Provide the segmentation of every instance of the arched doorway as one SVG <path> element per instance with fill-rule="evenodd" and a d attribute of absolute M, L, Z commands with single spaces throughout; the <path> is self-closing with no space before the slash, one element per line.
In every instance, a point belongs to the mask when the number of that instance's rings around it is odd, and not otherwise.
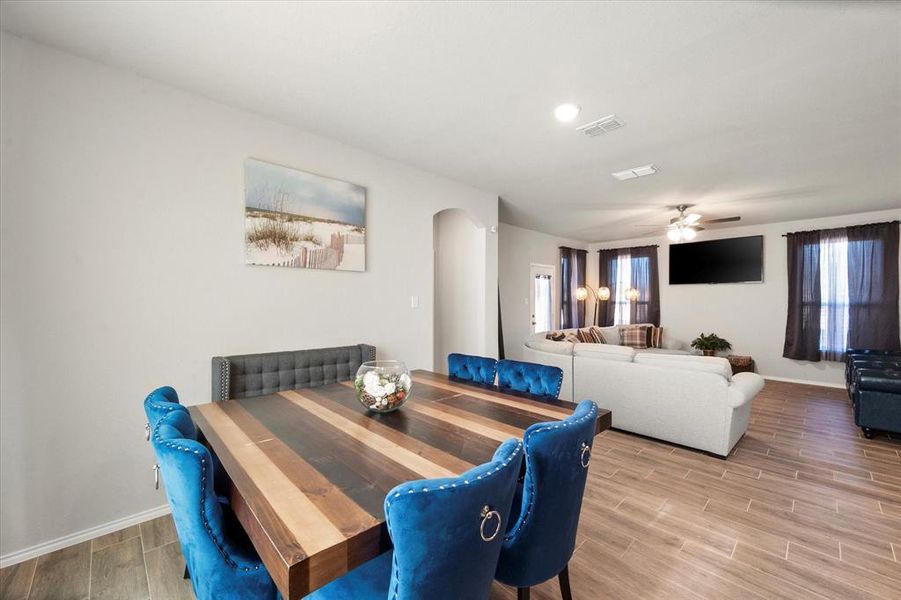
<path fill-rule="evenodd" d="M 485 307 L 485 276 L 486 236 L 485 229 L 481 227 L 463 209 L 445 209 L 434 215 L 434 367 L 436 372 L 447 373 L 447 355 L 452 352 L 484 355 L 486 318 Z"/>

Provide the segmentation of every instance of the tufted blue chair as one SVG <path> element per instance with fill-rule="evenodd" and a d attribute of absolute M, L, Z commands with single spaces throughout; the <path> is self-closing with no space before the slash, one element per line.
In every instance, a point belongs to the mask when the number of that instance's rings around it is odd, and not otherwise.
<path fill-rule="evenodd" d="M 493 385 L 495 378 L 497 366 L 497 361 L 491 358 L 455 353 L 448 354 L 448 371 L 449 377 L 460 380 L 484 384 Z"/>
<path fill-rule="evenodd" d="M 557 399 L 562 385 L 563 371 L 557 367 L 526 362 L 507 360 L 500 360 L 497 365 L 498 387 L 502 389 L 510 389 L 521 392 L 525 392 L 533 396 L 537 399 Z"/>
<path fill-rule="evenodd" d="M 585 399 L 577 407 L 573 415 L 563 421 L 534 424 L 527 429 L 524 436 L 526 471 L 522 492 L 522 501 L 518 515 L 505 536 L 496 574 L 498 581 L 518 588 L 518 598 L 528 600 L 530 587 L 557 576 L 564 600 L 571 600 L 568 575 L 568 563 L 574 550 L 576 535 L 598 412 L 597 404 Z"/>
<path fill-rule="evenodd" d="M 147 422 L 145 425 L 145 437 L 149 441 L 151 432 L 158 420 L 173 410 L 187 411 L 179 402 L 179 397 L 175 389 L 170 386 L 162 386 L 152 391 L 146 398 L 144 402 L 144 410 L 147 417 Z"/>
<path fill-rule="evenodd" d="M 420 600 L 424 598 L 431 600 L 489 599 L 491 585 L 522 461 L 522 444 L 512 439 L 500 445 L 491 462 L 473 468 L 459 477 L 416 481 L 401 484 L 388 493 L 384 505 L 389 532 L 395 549 L 371 561 L 308 596 L 305 600 Z"/>
<path fill-rule="evenodd" d="M 278 594 L 272 580 L 231 511 L 218 501 L 213 490 L 213 472 L 210 454 L 206 447 L 192 439 L 185 437 L 185 418 L 190 423 L 190 416 L 187 412 L 175 411 L 158 421 L 153 431 L 152 440 L 166 485 L 166 490 L 182 551 L 185 558 L 196 597 L 200 600 L 276 599 Z"/>

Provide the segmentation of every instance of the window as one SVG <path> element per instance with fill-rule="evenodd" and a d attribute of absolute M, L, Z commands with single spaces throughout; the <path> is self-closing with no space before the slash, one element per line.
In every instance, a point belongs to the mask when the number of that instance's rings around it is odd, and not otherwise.
<path fill-rule="evenodd" d="M 599 269 L 599 286 L 608 287 L 611 292 L 610 301 L 601 303 L 600 323 L 607 325 L 620 325 L 636 323 L 650 323 L 658 325 L 660 316 L 658 275 L 657 270 L 657 246 L 624 248 L 599 251 L 600 258 Z"/>
<path fill-rule="evenodd" d="M 791 359 L 813 361 L 842 361 L 849 348 L 892 350 L 901 349 L 899 337 L 899 286 L 898 281 L 899 223 L 891 222 L 787 234 L 788 254 L 788 311 L 783 356 Z"/>
<path fill-rule="evenodd" d="M 612 290 L 615 291 L 615 300 L 614 325 L 619 325 L 630 324 L 631 303 L 626 294 L 627 290 L 631 288 L 632 272 L 632 263 L 631 256 L 628 252 L 620 254 L 616 258 L 616 265 L 615 269 L 616 277 Z"/>
<path fill-rule="evenodd" d="M 549 331 L 553 329 L 551 276 L 546 274 L 539 274 L 533 276 L 533 304 L 534 308 L 533 319 L 533 333 Z"/>
<path fill-rule="evenodd" d="M 848 269 L 848 241 L 845 235 L 836 235 L 823 238 L 819 244 L 820 292 L 820 327 L 819 350 L 825 360 L 840 361 L 847 347 L 849 318 Z"/>

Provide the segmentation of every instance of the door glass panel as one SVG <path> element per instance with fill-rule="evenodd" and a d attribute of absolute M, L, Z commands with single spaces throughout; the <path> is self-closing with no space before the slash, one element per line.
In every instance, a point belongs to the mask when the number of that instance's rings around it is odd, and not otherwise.
<path fill-rule="evenodd" d="M 548 331 L 552 329 L 552 298 L 551 277 L 547 275 L 536 275 L 533 283 L 534 295 L 534 306 L 535 312 L 533 322 L 533 333 Z"/>

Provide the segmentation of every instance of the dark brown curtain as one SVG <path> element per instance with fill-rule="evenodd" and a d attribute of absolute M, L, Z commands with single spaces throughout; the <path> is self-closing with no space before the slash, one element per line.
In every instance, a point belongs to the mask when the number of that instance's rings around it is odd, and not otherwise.
<path fill-rule="evenodd" d="M 792 233 L 787 235 L 788 257 L 787 269 L 788 273 L 788 311 L 783 356 L 790 359 L 816 361 L 820 361 L 820 319 L 821 313 L 820 290 L 820 231 Z"/>
<path fill-rule="evenodd" d="M 657 252 L 657 246 L 646 246 L 629 248 L 631 267 L 631 286 L 640 292 L 639 299 L 630 305 L 630 323 L 651 323 L 659 327 L 660 319 L 659 283 Z"/>
<path fill-rule="evenodd" d="M 585 276 L 587 251 L 560 246 L 561 260 L 561 329 L 583 327 L 585 323 L 585 302 L 576 300 L 575 294 L 577 288 L 585 286 Z"/>
<path fill-rule="evenodd" d="M 639 290 L 640 296 L 638 301 L 629 303 L 629 323 L 651 323 L 660 326 L 659 276 L 657 246 L 637 247 L 599 250 L 599 287 L 604 286 L 611 290 L 611 300 L 600 304 L 600 326 L 611 326 L 615 324 L 616 300 L 625 292 L 617 287 L 619 257 L 629 257 L 631 274 L 629 286 Z"/>
<path fill-rule="evenodd" d="M 848 293 L 849 299 L 848 322 L 848 348 L 900 350 L 899 332 L 899 222 L 890 222 L 851 227 L 847 227 L 848 253 Z"/>
<path fill-rule="evenodd" d="M 825 360 L 842 361 L 848 348 L 899 350 L 901 345 L 899 338 L 899 222 L 892 222 L 788 234 L 788 314 L 783 355 L 788 358 L 813 361 Z"/>
<path fill-rule="evenodd" d="M 600 303 L 598 323 L 601 327 L 606 327 L 614 325 L 616 291 L 615 288 L 615 283 L 617 279 L 617 260 L 620 250 L 616 249 L 611 249 L 607 250 L 599 250 L 599 278 L 598 287 L 608 287 L 611 291 L 611 295 L 610 300 Z"/>

